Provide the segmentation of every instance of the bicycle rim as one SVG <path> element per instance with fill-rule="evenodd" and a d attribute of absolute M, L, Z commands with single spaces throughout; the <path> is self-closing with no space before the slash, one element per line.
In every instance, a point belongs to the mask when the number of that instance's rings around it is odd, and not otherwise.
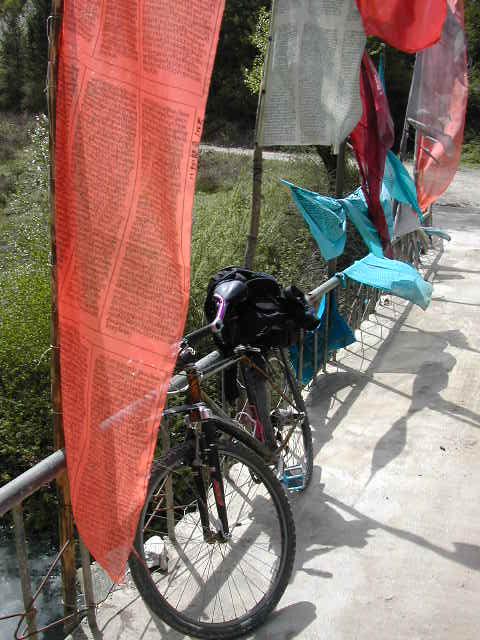
<path fill-rule="evenodd" d="M 275 477 L 257 456 L 242 446 L 224 442 L 218 447 L 224 478 L 225 494 L 231 537 L 227 542 L 205 542 L 197 504 L 197 493 L 190 464 L 193 457 L 193 448 L 184 446 L 172 449 L 162 468 L 153 475 L 147 502 L 143 511 L 135 543 L 138 556 L 132 555 L 130 564 L 134 580 L 148 606 L 167 623 L 180 631 L 202 638 L 233 638 L 244 634 L 261 624 L 283 594 L 293 566 L 295 539 L 293 520 L 285 494 Z M 168 535 L 168 514 L 167 497 L 169 482 L 174 496 L 173 508 L 169 512 L 174 514 L 174 535 Z M 212 531 L 219 530 L 212 488 L 208 492 L 209 515 Z M 152 560 L 161 568 L 147 567 L 152 561 L 151 549 L 157 543 L 159 554 Z"/>

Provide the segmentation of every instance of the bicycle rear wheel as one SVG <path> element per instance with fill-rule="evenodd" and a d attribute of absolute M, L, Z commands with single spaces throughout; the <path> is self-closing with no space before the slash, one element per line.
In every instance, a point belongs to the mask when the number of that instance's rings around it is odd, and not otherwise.
<path fill-rule="evenodd" d="M 311 482 L 313 471 L 313 449 L 312 436 L 306 406 L 296 380 L 287 355 L 284 350 L 279 349 L 271 354 L 267 362 L 267 370 L 274 383 L 270 385 L 270 418 L 277 442 L 281 448 L 284 467 L 284 483 L 288 488 L 298 491 L 305 490 Z M 295 469 L 299 470 L 297 481 L 295 477 Z M 285 476 L 290 471 L 290 477 Z"/>
<path fill-rule="evenodd" d="M 313 448 L 311 431 L 305 404 L 287 356 L 284 350 L 272 350 L 266 357 L 255 359 L 255 367 L 244 366 L 243 373 L 245 391 L 236 420 L 254 436 L 265 442 L 270 449 L 277 449 L 280 453 L 280 458 L 277 466 L 279 478 L 288 490 L 298 492 L 305 490 L 311 482 L 313 470 Z M 263 369 L 266 375 L 258 370 Z"/>
<path fill-rule="evenodd" d="M 180 632 L 209 640 L 236 638 L 258 627 L 277 604 L 287 585 L 292 570 L 295 552 L 295 528 L 289 504 L 282 486 L 258 456 L 243 446 L 229 442 L 223 442 L 218 445 L 231 538 L 224 542 L 204 540 L 197 502 L 198 497 L 192 465 L 195 454 L 194 445 L 188 444 L 172 449 L 164 459 L 155 463 L 145 504 L 138 527 L 132 554 L 129 561 L 132 576 L 139 591 L 151 611 Z M 206 481 L 209 517 L 214 530 L 219 528 L 211 483 Z"/>

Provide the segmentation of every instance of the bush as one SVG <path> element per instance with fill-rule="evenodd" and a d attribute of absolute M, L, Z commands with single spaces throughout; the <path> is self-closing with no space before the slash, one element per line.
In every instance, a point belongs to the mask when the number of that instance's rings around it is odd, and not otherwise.
<path fill-rule="evenodd" d="M 0 342 L 0 434 L 1 482 L 8 480 L 38 461 L 52 450 L 49 368 L 50 321 L 50 270 L 48 220 L 48 178 L 46 122 L 43 118 L 36 120 L 31 136 L 32 142 L 20 161 L 20 180 L 7 208 L 8 217 L 4 218 L 1 224 L 3 243 L 0 254 L 0 322 L 2 338 Z"/>
<path fill-rule="evenodd" d="M 20 116 L 13 114 L 2 114 L 0 117 L 0 217 L 2 214 L 3 210 L 12 194 L 15 191 L 21 169 L 21 163 L 18 158 L 19 154 L 19 150 L 23 149 L 29 142 L 29 134 L 28 136 L 30 118 L 24 116 Z"/>
<path fill-rule="evenodd" d="M 468 135 L 468 132 L 465 137 L 466 139 L 462 149 L 462 162 L 472 165 L 476 165 L 480 164 L 480 139 L 473 134 Z"/>

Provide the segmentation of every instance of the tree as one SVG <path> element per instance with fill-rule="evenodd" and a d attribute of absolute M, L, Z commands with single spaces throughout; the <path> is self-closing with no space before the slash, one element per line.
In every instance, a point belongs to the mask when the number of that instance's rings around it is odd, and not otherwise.
<path fill-rule="evenodd" d="M 48 57 L 48 40 L 46 34 L 46 27 L 51 5 L 50 0 L 29 0 L 26 4 L 23 11 L 24 20 L 23 41 L 23 47 L 22 51 L 23 59 L 22 106 L 26 111 L 37 113 L 46 111 L 47 105 L 45 92 Z"/>
<path fill-rule="evenodd" d="M 16 6 L 10 10 L 3 13 L 0 29 L 0 110 L 9 111 L 17 112 L 21 110 L 22 90 L 22 37 L 20 8 Z"/>
<path fill-rule="evenodd" d="M 255 119 L 257 99 L 247 88 L 243 79 L 243 69 L 251 65 L 257 51 L 250 38 L 255 30 L 259 8 L 270 6 L 271 2 L 267 0 L 228 0 L 225 10 L 207 108 L 206 137 L 219 139 L 223 137 L 228 141 L 244 142 L 246 136 L 251 137 Z"/>

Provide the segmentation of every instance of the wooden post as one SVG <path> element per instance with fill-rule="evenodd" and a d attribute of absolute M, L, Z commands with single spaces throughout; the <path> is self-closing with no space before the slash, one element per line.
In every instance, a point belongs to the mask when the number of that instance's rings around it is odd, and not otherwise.
<path fill-rule="evenodd" d="M 272 0 L 269 34 L 269 39 L 265 57 L 256 115 L 254 138 L 252 194 L 252 201 L 249 234 L 248 233 L 244 263 L 246 268 L 251 269 L 253 268 L 259 232 L 261 212 L 261 199 L 263 168 L 263 161 L 262 148 L 258 143 L 258 132 L 261 116 L 263 99 L 265 94 L 265 79 L 270 53 L 275 5 L 275 0 Z"/>
<path fill-rule="evenodd" d="M 343 195 L 344 187 L 345 165 L 345 161 L 346 141 L 344 141 L 340 144 L 339 151 L 337 157 L 336 175 L 335 192 L 335 197 L 340 199 Z"/>
<path fill-rule="evenodd" d="M 256 251 L 260 223 L 261 205 L 261 192 L 262 186 L 263 164 L 262 149 L 255 140 L 255 145 L 253 157 L 253 173 L 252 196 L 252 202 L 250 224 L 249 234 L 247 240 L 247 244 L 245 256 L 245 267 L 252 270 Z"/>
<path fill-rule="evenodd" d="M 23 509 L 22 505 L 17 505 L 12 510 L 17 558 L 19 569 L 24 607 L 27 613 L 26 617 L 29 635 L 34 635 L 37 633 L 36 619 L 36 610 L 28 611 L 32 606 L 33 599 L 27 553 L 26 540 L 23 516 Z"/>
<path fill-rule="evenodd" d="M 51 384 L 54 436 L 54 445 L 57 450 L 65 446 L 62 417 L 61 380 L 60 369 L 60 351 L 58 325 L 57 284 L 56 232 L 55 223 L 55 151 L 57 71 L 59 37 L 63 10 L 63 0 L 52 0 L 51 14 L 48 20 L 49 51 L 48 58 L 48 97 L 50 168 L 50 222 L 51 244 L 51 344 L 52 348 L 51 369 Z M 59 537 L 60 547 L 69 542 L 62 557 L 62 574 L 64 609 L 65 616 L 74 615 L 66 626 L 70 627 L 76 624 L 76 584 L 74 526 L 67 472 L 63 472 L 57 478 L 57 489 L 59 501 Z"/>

